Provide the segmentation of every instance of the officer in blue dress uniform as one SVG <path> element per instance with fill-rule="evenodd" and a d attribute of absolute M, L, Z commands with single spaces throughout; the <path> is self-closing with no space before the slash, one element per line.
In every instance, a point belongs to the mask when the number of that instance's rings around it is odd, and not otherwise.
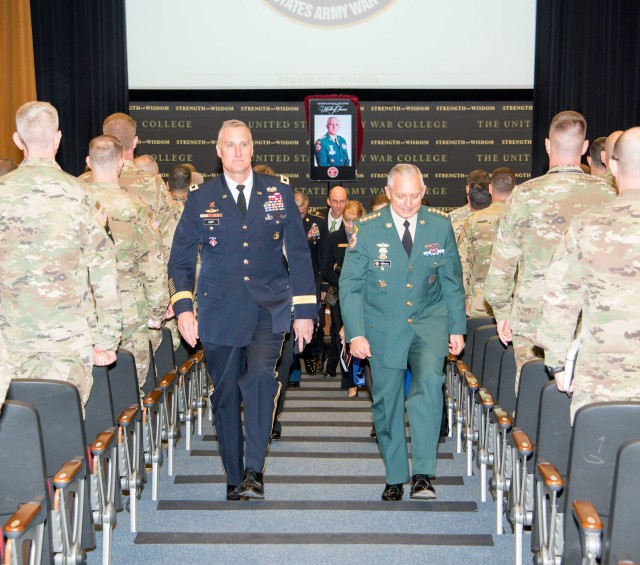
<path fill-rule="evenodd" d="M 251 166 L 253 147 L 250 129 L 237 119 L 223 123 L 218 135 L 217 153 L 222 162 L 223 174 L 191 190 L 175 234 L 169 264 L 169 287 L 173 306 L 183 338 L 193 347 L 199 338 L 204 346 L 209 374 L 214 387 L 211 402 L 220 451 L 227 478 L 227 499 L 264 498 L 263 471 L 276 400 L 280 389 L 274 370 L 282 346 L 284 333 L 290 330 L 293 309 L 295 338 L 300 342 L 311 340 L 316 312 L 316 293 L 310 255 L 302 223 L 290 187 L 271 176 L 253 173 Z M 198 319 L 193 312 L 193 292 L 197 254 L 201 246 L 201 267 L 198 284 Z M 241 420 L 241 404 L 244 404 L 244 435 Z"/>
<path fill-rule="evenodd" d="M 315 155 L 318 166 L 350 166 L 350 162 L 348 152 L 348 146 L 345 139 L 337 134 L 340 127 L 340 123 L 337 117 L 333 116 L 327 120 L 327 134 L 316 141 L 315 146 Z"/>

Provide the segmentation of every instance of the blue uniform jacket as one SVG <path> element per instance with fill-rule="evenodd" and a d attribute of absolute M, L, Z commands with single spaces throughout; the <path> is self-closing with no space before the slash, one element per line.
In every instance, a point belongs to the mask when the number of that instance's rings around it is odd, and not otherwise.
<path fill-rule="evenodd" d="M 316 294 L 310 254 L 301 218 L 289 187 L 272 176 L 254 173 L 253 187 L 246 216 L 244 220 L 222 175 L 201 185 L 190 193 L 174 237 L 168 269 L 171 299 L 176 315 L 193 310 L 193 290 L 198 249 L 201 244 L 201 269 L 198 282 L 198 332 L 201 340 L 219 345 L 241 347 L 249 344 L 257 322 L 259 305 L 272 313 L 274 333 L 290 331 L 292 303 L 295 318 L 312 319 L 316 317 Z"/>

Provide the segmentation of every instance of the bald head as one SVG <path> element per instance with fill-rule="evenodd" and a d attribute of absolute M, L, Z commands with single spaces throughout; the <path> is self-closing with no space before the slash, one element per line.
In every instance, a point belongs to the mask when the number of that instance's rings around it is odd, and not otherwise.
<path fill-rule="evenodd" d="M 549 161 L 550 167 L 566 164 L 580 165 L 581 157 L 586 151 L 588 147 L 588 143 L 586 140 L 586 120 L 580 113 L 572 111 L 563 111 L 555 115 L 550 125 L 549 136 L 545 141 L 546 149 L 549 155 Z"/>
<path fill-rule="evenodd" d="M 619 136 L 615 144 L 610 162 L 612 172 L 616 179 L 618 190 L 621 193 L 627 190 L 640 190 L 640 126 L 627 130 Z"/>
<path fill-rule="evenodd" d="M 347 202 L 347 193 L 345 189 L 341 186 L 337 186 L 332 188 L 329 192 L 329 196 L 327 202 L 330 208 L 330 214 L 334 219 L 338 219 L 342 216 L 344 208 Z"/>
<path fill-rule="evenodd" d="M 148 154 L 144 154 L 139 156 L 134 159 L 134 163 L 136 167 L 140 169 L 155 175 L 159 175 L 159 167 L 157 162 L 153 155 Z"/>
<path fill-rule="evenodd" d="M 606 168 L 610 168 L 610 159 L 614 152 L 614 148 L 618 139 L 622 136 L 623 132 L 622 130 L 617 130 L 610 134 L 607 138 L 605 142 L 604 149 L 601 155 L 602 161 Z"/>

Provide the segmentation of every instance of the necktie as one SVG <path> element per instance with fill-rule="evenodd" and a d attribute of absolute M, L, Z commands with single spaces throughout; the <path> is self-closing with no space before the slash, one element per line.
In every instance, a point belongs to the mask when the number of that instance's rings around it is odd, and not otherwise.
<path fill-rule="evenodd" d="M 243 217 L 246 215 L 247 209 L 247 205 L 244 193 L 243 192 L 245 185 L 238 184 L 236 188 L 239 192 L 237 201 L 237 205 Z"/>
<path fill-rule="evenodd" d="M 411 234 L 409 228 L 410 224 L 408 220 L 405 220 L 403 224 L 405 229 L 402 239 L 402 244 L 408 256 L 412 255 L 411 254 L 412 248 L 412 239 Z"/>
<path fill-rule="evenodd" d="M 329 230 L 330 232 L 334 232 L 336 229 L 336 220 L 332 220 L 331 226 L 330 226 Z"/>

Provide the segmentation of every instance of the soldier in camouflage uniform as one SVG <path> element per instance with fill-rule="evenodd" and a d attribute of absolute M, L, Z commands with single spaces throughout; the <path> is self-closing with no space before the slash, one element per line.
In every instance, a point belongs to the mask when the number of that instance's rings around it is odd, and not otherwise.
<path fill-rule="evenodd" d="M 491 176 L 491 182 L 489 186 L 492 202 L 487 208 L 474 212 L 464 224 L 460 236 L 458 245 L 463 271 L 463 279 L 466 297 L 466 310 L 468 316 L 493 316 L 493 311 L 484 298 L 484 284 L 489 267 L 493 245 L 496 235 L 499 220 L 504 211 L 504 203 L 509 196 L 515 185 L 515 176 L 512 170 L 508 168 L 497 168 Z"/>
<path fill-rule="evenodd" d="M 616 181 L 611 170 L 611 156 L 613 155 L 614 147 L 618 139 L 623 133 L 620 129 L 611 133 L 606 139 L 604 148 L 601 153 L 601 159 L 605 167 L 605 171 L 600 175 L 616 189 Z"/>
<path fill-rule="evenodd" d="M 462 227 L 473 211 L 468 198 L 471 185 L 478 184 L 483 184 L 488 187 L 490 180 L 489 174 L 485 171 L 481 170 L 473 170 L 467 177 L 466 190 L 467 200 L 467 204 L 461 207 L 457 208 L 450 212 L 449 216 L 454 230 L 456 241 L 458 241 Z"/>
<path fill-rule="evenodd" d="M 9 385 L 11 380 L 8 368 L 8 358 L 5 343 L 1 333 L 0 334 L 0 412 L 4 402 Z"/>
<path fill-rule="evenodd" d="M 166 264 L 163 260 L 162 242 L 158 233 L 159 224 L 152 212 L 143 202 L 124 191 L 118 184 L 118 174 L 122 164 L 122 147 L 119 141 L 111 136 L 99 136 L 90 142 L 87 163 L 92 168 L 94 181 L 89 185 L 92 192 L 107 210 L 109 229 L 116 247 L 117 272 L 123 311 L 123 332 L 120 347 L 129 350 L 135 357 L 139 388 L 143 387 L 147 376 L 149 361 L 149 327 L 159 328 L 164 319 L 169 301 Z"/>
<path fill-rule="evenodd" d="M 124 163 L 119 179 L 119 185 L 130 194 L 139 198 L 149 207 L 159 222 L 159 231 L 163 242 L 164 262 L 168 263 L 171 248 L 172 238 L 177 222 L 174 215 L 169 194 L 160 175 L 151 174 L 136 167 L 134 163 L 134 151 L 138 142 L 138 138 L 136 134 L 136 122 L 128 115 L 121 113 L 116 113 L 107 117 L 103 123 L 103 134 L 116 137 L 122 143 Z M 161 332 L 152 330 L 149 335 L 155 352 L 161 341 Z M 92 172 L 90 171 L 79 177 L 87 182 L 92 182 Z M 140 306 L 143 310 L 146 306 Z"/>
<path fill-rule="evenodd" d="M 122 315 L 116 280 L 115 250 L 105 231 L 106 211 L 88 193 L 85 185 L 61 170 L 54 158 L 62 135 L 58 129 L 58 116 L 54 107 L 45 102 L 29 102 L 19 109 L 16 116 L 17 131 L 13 138 L 25 157 L 18 169 L 2 177 L 0 185 L 0 329 L 10 352 L 9 371 L 12 378 L 49 378 L 70 382 L 78 387 L 83 405 L 88 400 L 92 384 L 92 365 L 106 365 L 114 361 L 121 333 Z"/>
<path fill-rule="evenodd" d="M 563 373 L 567 351 L 572 341 L 578 316 L 582 313 L 581 343 L 573 380 L 571 408 L 572 418 L 578 408 L 587 404 L 603 401 L 640 401 L 640 128 L 636 127 L 625 132 L 616 143 L 611 168 L 615 176 L 620 194 L 617 199 L 572 220 L 549 268 L 543 299 L 543 316 L 538 330 L 537 341 L 545 350 L 545 362 L 555 374 L 560 390 L 564 390 Z"/>
<path fill-rule="evenodd" d="M 520 370 L 525 362 L 543 356 L 534 341 L 542 313 L 542 293 L 546 274 L 553 255 L 571 218 L 591 208 L 598 207 L 615 198 L 615 190 L 603 178 L 584 174 L 580 167 L 581 155 L 587 150 L 586 121 L 578 112 L 566 111 L 556 115 L 551 122 L 549 137 L 545 140 L 550 166 L 548 173 L 516 187 L 505 205 L 505 212 L 500 222 L 492 253 L 490 268 L 485 283 L 485 298 L 492 308 L 498 325 L 498 333 L 503 343 L 513 340 L 517 368 L 516 391 L 518 386 Z"/>

